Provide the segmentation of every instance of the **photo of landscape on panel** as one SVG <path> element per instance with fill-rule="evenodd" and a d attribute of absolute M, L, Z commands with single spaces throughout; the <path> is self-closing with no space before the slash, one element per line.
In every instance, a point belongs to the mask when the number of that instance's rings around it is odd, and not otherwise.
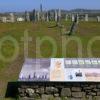
<path fill-rule="evenodd" d="M 24 64 L 23 64 L 21 72 L 20 71 L 19 81 L 49 81 L 50 79 L 50 59 L 26 59 Z"/>

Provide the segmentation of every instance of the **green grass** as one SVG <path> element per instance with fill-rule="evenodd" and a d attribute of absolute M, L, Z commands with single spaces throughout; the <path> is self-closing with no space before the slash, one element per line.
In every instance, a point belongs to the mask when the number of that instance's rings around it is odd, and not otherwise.
<path fill-rule="evenodd" d="M 66 54 L 63 55 L 62 52 L 62 44 L 64 45 L 69 38 L 76 37 L 78 37 L 82 43 L 82 57 L 89 57 L 87 53 L 87 46 L 89 41 L 96 36 L 100 36 L 100 23 L 94 22 L 80 22 L 75 33 L 74 32 L 73 36 L 62 36 L 61 34 L 61 30 L 58 28 L 57 27 L 53 28 L 47 28 L 56 24 L 54 23 L 56 22 L 48 22 L 50 23 L 42 22 L 33 23 L 29 22 L 24 22 L 22 23 L 9 23 L 3 24 L 5 23 L 0 23 L 0 42 L 6 36 L 10 36 L 14 38 L 15 38 L 18 43 L 19 47 L 19 52 L 17 58 L 13 61 L 9 62 L 5 62 L 0 59 L 0 95 L 3 96 L 6 90 L 7 82 L 10 81 L 16 81 L 18 78 L 19 73 L 21 69 L 23 61 L 24 61 L 24 44 L 21 40 L 21 39 L 24 35 L 24 31 L 27 30 L 28 30 L 28 34 L 32 39 L 31 43 L 30 41 L 29 44 L 29 57 L 33 58 L 37 57 L 41 57 L 38 55 L 36 55 L 36 51 L 37 53 L 39 52 L 36 48 L 37 44 L 36 43 L 37 38 L 43 39 L 43 38 L 47 36 L 53 40 L 56 44 L 57 48 L 57 50 L 56 54 L 52 56 L 53 57 L 78 57 L 77 50 L 78 47 L 75 41 L 70 41 L 68 45 L 65 47 L 66 51 Z M 5 55 L 6 58 L 10 58 L 13 53 L 15 49 L 11 41 L 5 41 L 2 45 L 1 51 L 3 55 Z M 51 42 L 47 41 L 46 41 L 42 43 L 40 50 L 42 54 L 43 57 L 51 57 L 51 54 L 52 54 L 52 50 L 56 48 L 52 46 Z M 93 57 L 100 57 L 100 41 L 98 40 L 99 41 L 95 41 L 92 47 Z M 70 29 L 71 22 L 64 22 L 63 20 L 62 24 L 64 24 L 67 31 Z M 63 38 L 67 40 L 65 41 L 63 40 L 62 40 Z M 63 41 L 63 43 L 61 42 Z"/>

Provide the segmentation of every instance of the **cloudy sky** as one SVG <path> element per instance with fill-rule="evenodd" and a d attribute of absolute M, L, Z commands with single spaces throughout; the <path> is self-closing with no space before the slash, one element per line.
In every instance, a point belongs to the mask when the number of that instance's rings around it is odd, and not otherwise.
<path fill-rule="evenodd" d="M 43 7 L 45 10 L 55 8 L 67 9 L 68 10 L 76 8 L 80 8 L 93 9 L 100 9 L 100 0 L 0 0 L 0 12 L 13 11 L 20 11 L 31 10 L 35 8 L 35 9 L 39 9 L 40 4 L 42 3 Z"/>

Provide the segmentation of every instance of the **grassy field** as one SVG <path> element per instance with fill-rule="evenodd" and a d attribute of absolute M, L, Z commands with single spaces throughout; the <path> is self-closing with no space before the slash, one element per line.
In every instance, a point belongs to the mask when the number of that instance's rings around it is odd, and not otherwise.
<path fill-rule="evenodd" d="M 36 48 L 37 44 L 36 43 L 37 38 L 41 38 L 41 39 L 47 36 L 55 41 L 57 48 L 57 53 L 51 57 L 78 57 L 77 50 L 78 47 L 76 42 L 74 41 L 70 41 L 68 45 L 66 47 L 66 53 L 65 55 L 61 54 L 63 53 L 62 49 L 62 45 L 67 44 L 65 43 L 67 42 L 61 39 L 65 39 L 67 40 L 73 37 L 77 37 L 82 43 L 82 57 L 89 57 L 87 50 L 87 46 L 90 40 L 95 37 L 98 36 L 100 36 L 100 23 L 94 22 L 80 22 L 75 33 L 71 36 L 63 35 L 61 33 L 61 29 L 57 27 L 53 28 L 47 28 L 50 26 L 55 25 L 55 22 L 48 22 L 50 23 L 42 22 L 33 23 L 29 22 L 25 22 L 21 23 L 0 23 L 0 42 L 6 36 L 10 36 L 16 39 L 18 43 L 19 47 L 19 52 L 17 57 L 14 61 L 6 62 L 1 60 L 3 59 L 0 59 L 0 97 L 3 97 L 5 93 L 8 81 L 16 81 L 18 78 L 19 73 L 21 69 L 24 59 L 24 44 L 22 40 L 21 42 L 21 39 L 24 35 L 25 30 L 28 30 L 28 34 L 32 39 L 31 43 L 30 41 L 29 44 L 29 57 L 33 58 L 37 57 L 41 57 L 38 55 L 36 55 L 36 51 L 38 53 L 37 49 Z M 14 50 L 14 47 L 11 41 L 6 41 L 2 44 L 2 48 L 0 49 L 2 53 L 6 58 L 10 58 L 13 54 Z M 42 56 L 47 58 L 51 56 L 52 50 L 55 49 L 49 41 L 46 41 L 42 43 L 40 50 L 41 50 Z M 98 40 L 93 43 L 92 48 L 93 57 L 100 57 L 100 41 Z M 66 27 L 67 30 L 69 30 L 71 23 L 72 22 L 62 22 Z M 63 41 L 63 43 L 61 42 Z"/>

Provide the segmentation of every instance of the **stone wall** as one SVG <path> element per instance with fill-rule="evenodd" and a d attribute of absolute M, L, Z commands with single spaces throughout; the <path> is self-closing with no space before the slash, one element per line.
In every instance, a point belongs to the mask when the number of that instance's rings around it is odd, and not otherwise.
<path fill-rule="evenodd" d="M 100 84 L 98 83 L 52 83 L 54 84 L 49 85 L 51 84 L 48 85 L 48 84 L 39 85 L 37 84 L 29 86 L 31 85 L 22 85 L 19 87 L 18 88 L 18 95 L 20 99 L 21 100 L 100 100 Z"/>

